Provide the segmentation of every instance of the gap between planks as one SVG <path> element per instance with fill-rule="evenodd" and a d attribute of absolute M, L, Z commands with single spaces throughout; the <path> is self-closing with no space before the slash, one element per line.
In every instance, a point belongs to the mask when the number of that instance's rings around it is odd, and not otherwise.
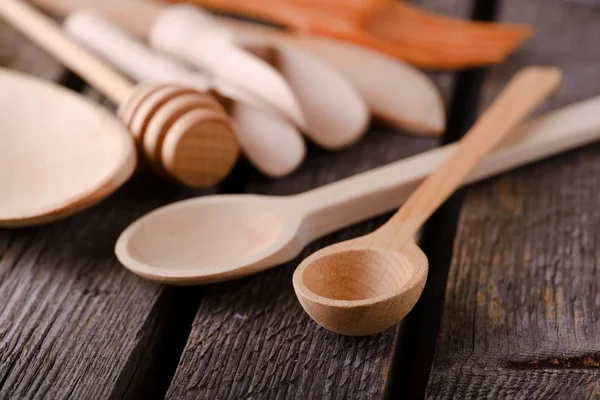
<path fill-rule="evenodd" d="M 421 399 L 425 397 L 443 312 L 447 279 L 451 263 L 459 216 L 467 189 L 461 189 L 445 202 L 429 220 L 422 230 L 421 247 L 429 259 L 429 276 L 421 298 L 405 320 L 397 338 L 394 360 L 385 394 L 387 399 Z M 448 116 L 447 128 L 443 138 L 443 145 L 460 140 L 476 120 L 484 81 L 488 68 L 475 68 L 461 71 L 457 79 Z M 496 17 L 498 4 L 497 0 L 474 0 L 471 20 L 494 21 Z"/>

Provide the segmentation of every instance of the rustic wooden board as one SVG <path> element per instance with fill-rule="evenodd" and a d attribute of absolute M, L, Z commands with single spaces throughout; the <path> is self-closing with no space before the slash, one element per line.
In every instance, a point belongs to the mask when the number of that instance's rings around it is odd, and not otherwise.
<path fill-rule="evenodd" d="M 72 218 L 37 228 L 0 230 L 0 398 L 60 398 L 90 399 L 116 397 L 136 398 L 159 390 L 160 380 L 156 378 L 158 360 L 163 359 L 162 347 L 171 340 L 171 326 L 176 323 L 179 293 L 138 278 L 121 267 L 113 253 L 113 246 L 120 231 L 136 218 L 155 207 L 194 193 L 179 189 L 142 174 L 105 202 Z M 31 73 L 53 80 L 57 79 L 65 72 L 59 65 L 4 24 L 0 24 L 0 65 Z"/>
<path fill-rule="evenodd" d="M 445 308 L 428 390 L 428 398 L 600 399 L 600 233 L 599 199 L 600 191 L 600 145 L 594 145 L 519 170 L 477 185 L 470 190 L 462 209 L 447 289 Z M 600 94 L 600 8 L 590 8 L 560 0 L 505 0 L 500 17 L 503 21 L 534 22 L 538 35 L 507 63 L 492 69 L 485 85 L 482 105 L 489 102 L 517 69 L 532 63 L 557 65 L 563 68 L 566 81 L 558 94 L 545 108 L 552 108 Z"/>
<path fill-rule="evenodd" d="M 203 290 L 201 303 L 187 344 L 167 396 L 171 399 L 186 398 L 378 398 L 384 395 L 397 332 L 396 327 L 380 335 L 364 338 L 350 338 L 333 334 L 318 326 L 307 317 L 296 300 L 291 283 L 291 275 L 301 259 L 318 249 L 332 243 L 367 233 L 380 225 L 387 217 L 380 218 L 357 225 L 314 243 L 297 259 L 273 270 L 234 282 L 210 286 Z M 329 153 L 311 148 L 308 159 L 299 171 L 289 178 L 275 182 L 260 177 L 252 172 L 238 171 L 238 182 L 246 182 L 233 190 L 264 194 L 283 195 L 301 192 L 402 158 L 432 147 L 436 142 L 429 139 L 417 139 L 404 136 L 387 127 L 375 126 L 364 139 L 355 146 L 343 152 Z M 427 6 L 451 12 L 455 15 L 470 15 L 469 3 L 462 1 L 426 1 Z M 450 74 L 436 76 L 436 80 L 447 99 L 453 82 Z"/>

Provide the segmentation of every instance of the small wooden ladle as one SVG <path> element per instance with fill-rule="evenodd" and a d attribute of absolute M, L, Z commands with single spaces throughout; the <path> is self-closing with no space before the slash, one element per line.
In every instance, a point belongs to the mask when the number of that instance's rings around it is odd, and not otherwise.
<path fill-rule="evenodd" d="M 293 277 L 293 283 L 296 294 L 305 311 L 318 323 L 328 329 L 344 335 L 366 335 L 380 332 L 399 322 L 415 305 L 426 282 L 428 267 L 427 258 L 412 240 L 422 225 L 431 215 L 460 185 L 474 167 L 528 114 L 557 87 L 561 79 L 561 73 L 555 68 L 529 67 L 518 73 L 496 100 L 460 142 L 454 154 L 424 181 L 390 220 L 373 233 L 324 248 L 305 259 L 296 270 Z"/>
<path fill-rule="evenodd" d="M 458 145 L 450 144 L 299 194 L 288 196 L 228 195 L 204 196 L 174 203 L 152 211 L 131 224 L 120 236 L 115 247 L 116 255 L 123 265 L 136 274 L 158 282 L 183 285 L 203 284 L 234 279 L 261 271 L 293 259 L 308 243 L 324 235 L 398 207 L 406 200 L 420 182 L 453 154 Z M 600 117 L 596 111 L 600 103 L 598 98 L 554 112 L 524 124 L 518 130 L 519 141 L 492 153 L 463 183 L 471 183 L 559 152 L 600 139 Z"/>
<path fill-rule="evenodd" d="M 209 94 L 175 84 L 147 84 L 134 86 L 116 71 L 67 37 L 56 23 L 22 1 L 16 0 L 1 0 L 0 5 L 0 16 L 85 79 L 119 106 L 119 115 L 138 143 L 143 143 L 144 136 L 150 128 L 158 130 L 155 135 L 159 137 L 163 172 L 175 180 L 188 186 L 200 188 L 212 186 L 226 177 L 234 166 L 240 152 L 238 141 L 228 115 Z"/>

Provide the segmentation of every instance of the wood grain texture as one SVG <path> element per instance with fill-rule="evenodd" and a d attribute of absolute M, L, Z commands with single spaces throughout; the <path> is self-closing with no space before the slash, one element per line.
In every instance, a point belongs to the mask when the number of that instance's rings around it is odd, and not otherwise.
<path fill-rule="evenodd" d="M 113 253 L 113 246 L 120 231 L 137 217 L 157 206 L 198 192 L 180 189 L 143 174 L 103 203 L 66 220 L 36 228 L 13 230 L 0 230 L 0 399 L 50 398 L 54 399 L 71 398 L 89 399 L 102 398 L 148 398 L 156 388 L 156 359 L 162 348 L 156 345 L 173 340 L 168 331 L 173 322 L 173 308 L 178 305 L 177 294 L 133 275 L 120 266 Z M 62 68 L 17 34 L 0 24 L 1 61 L 3 66 L 19 69 L 52 79 L 61 75 Z"/>
<path fill-rule="evenodd" d="M 385 216 L 349 228 L 318 241 L 309 246 L 298 259 L 269 271 L 234 282 L 214 285 L 204 288 L 201 303 L 192 327 L 192 331 L 167 395 L 169 399 L 192 398 L 375 398 L 383 398 L 398 328 L 393 328 L 379 335 L 361 338 L 353 338 L 337 335 L 317 326 L 302 310 L 294 294 L 292 286 L 292 273 L 301 260 L 318 249 L 333 243 L 361 235 L 374 230 L 386 220 Z M 435 140 L 410 138 L 384 126 L 373 126 L 365 138 L 345 151 L 330 153 L 310 147 L 307 159 L 298 171 L 288 178 L 274 182 L 242 168 L 237 171 L 237 182 L 248 182 L 242 186 L 233 184 L 230 190 L 275 195 L 292 194 L 334 181 L 430 148 L 435 145 Z M 458 1 L 446 2 L 457 6 L 447 8 L 457 15 L 469 15 L 469 2 Z M 453 83 L 450 75 L 435 77 L 446 99 Z M 430 1 L 425 4 L 434 4 L 440 2 Z"/>
<path fill-rule="evenodd" d="M 137 277 L 123 268 L 114 257 L 113 247 L 119 233 L 133 220 L 161 204 L 179 199 L 183 193 L 169 186 L 152 183 L 158 190 L 150 188 L 152 177 L 138 176 L 123 189 L 103 203 L 66 220 L 37 228 L 17 230 L 0 230 L 0 399 L 41 398 L 154 398 L 160 366 L 156 364 L 163 346 L 170 346 L 172 325 L 179 323 L 177 316 L 183 294 Z"/>
<path fill-rule="evenodd" d="M 476 186 L 470 190 L 462 209 L 447 288 L 445 309 L 428 390 L 428 398 L 445 398 L 600 399 L 600 247 L 598 199 L 600 192 L 600 147 L 595 145 L 536 164 Z M 598 46 L 600 9 L 586 7 L 559 0 L 505 0 L 500 16 L 502 20 L 535 23 L 537 36 L 506 63 L 491 70 L 484 88 L 484 104 L 490 101 L 515 70 L 532 63 L 560 66 L 565 74 L 564 85 L 544 109 L 553 108 L 600 93 L 600 50 Z"/>

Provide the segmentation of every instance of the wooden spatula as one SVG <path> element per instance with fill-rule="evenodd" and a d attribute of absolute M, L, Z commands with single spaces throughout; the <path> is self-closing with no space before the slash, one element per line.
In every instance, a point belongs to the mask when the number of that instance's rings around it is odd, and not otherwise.
<path fill-rule="evenodd" d="M 388 0 L 361 0 L 348 2 L 339 0 L 167 0 L 171 2 L 193 2 L 214 10 L 248 16 L 274 22 L 297 30 L 339 39 L 386 53 L 420 67 L 436 69 L 461 68 L 496 63 L 503 60 L 525 39 L 532 33 L 528 26 L 510 26 L 462 21 L 440 16 L 426 12 L 403 2 Z"/>

